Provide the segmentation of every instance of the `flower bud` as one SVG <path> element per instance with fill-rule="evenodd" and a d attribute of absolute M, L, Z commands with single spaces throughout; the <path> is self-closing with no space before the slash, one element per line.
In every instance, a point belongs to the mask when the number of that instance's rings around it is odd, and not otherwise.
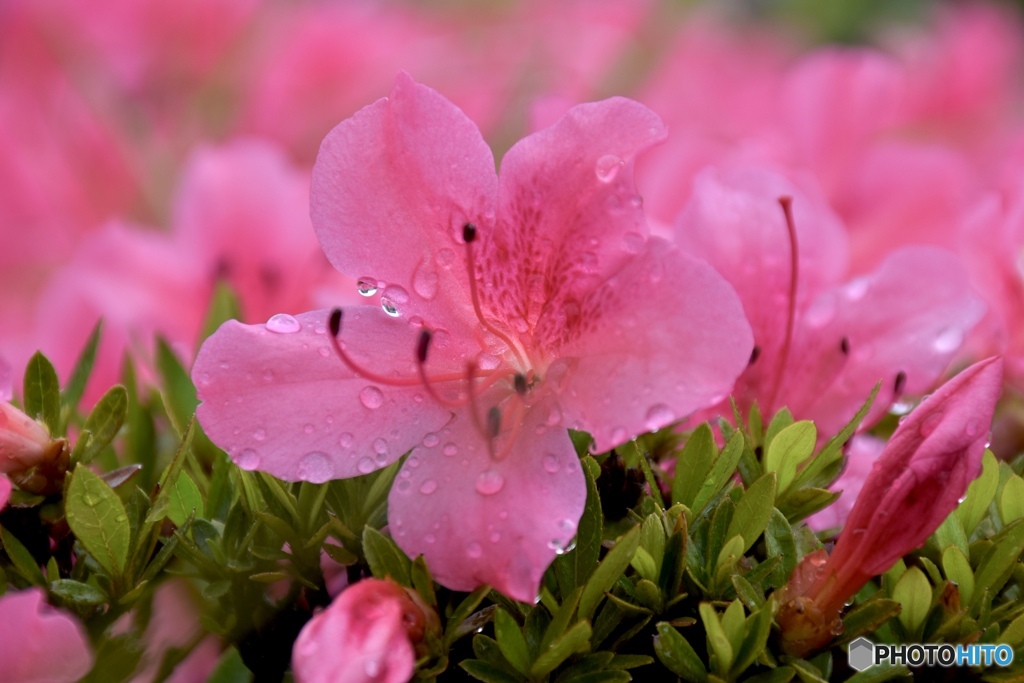
<path fill-rule="evenodd" d="M 65 439 L 52 439 L 46 427 L 9 403 L 0 401 L 0 474 L 7 474 L 22 489 L 34 493 L 47 495 L 60 491 L 70 456 Z"/>
<path fill-rule="evenodd" d="M 405 589 L 391 580 L 363 579 L 347 588 L 323 611 L 306 624 L 295 643 L 292 658 L 293 672 L 298 683 L 328 683 L 333 681 L 403 683 L 413 677 L 416 657 L 415 647 L 437 620 L 436 614 L 416 601 Z"/>
<path fill-rule="evenodd" d="M 898 559 L 922 545 L 956 507 L 972 479 L 978 474 L 1002 380 L 1002 360 L 996 356 L 972 365 L 933 393 L 899 425 L 868 475 L 832 553 L 826 562 L 822 551 L 806 556 L 783 591 L 778 619 L 785 645 L 790 654 L 803 655 L 826 644 L 837 632 L 837 620 L 844 604 L 871 578 L 887 571 Z"/>

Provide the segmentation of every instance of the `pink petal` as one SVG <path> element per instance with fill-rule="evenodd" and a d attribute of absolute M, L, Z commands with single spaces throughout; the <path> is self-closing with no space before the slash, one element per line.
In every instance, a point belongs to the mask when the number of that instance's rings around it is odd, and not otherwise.
<path fill-rule="evenodd" d="M 525 138 L 512 147 L 501 162 L 498 225 L 482 231 L 480 255 L 481 295 L 484 305 L 521 334 L 534 325 L 547 306 L 587 295 L 602 279 L 619 268 L 623 260 L 642 250 L 648 230 L 633 180 L 633 165 L 636 154 L 664 138 L 667 131 L 655 113 L 638 103 L 621 97 L 574 107 L 550 127 Z"/>
<path fill-rule="evenodd" d="M 799 416 L 815 420 L 821 433 L 834 434 L 850 419 L 879 380 L 884 383 L 866 423 L 870 424 L 884 413 L 894 399 L 896 376 L 901 372 L 905 375 L 904 392 L 921 395 L 933 386 L 984 311 L 984 305 L 972 294 L 964 266 L 953 254 L 934 247 L 907 247 L 890 255 L 875 272 L 822 295 L 801 322 L 790 359 L 799 359 L 806 372 L 789 373 L 780 393 L 780 404 L 788 405 Z M 812 377 L 809 369 L 831 354 L 837 371 Z M 847 337 L 849 352 L 844 361 L 838 348 L 843 337 Z"/>
<path fill-rule="evenodd" d="M 10 401 L 13 396 L 13 372 L 10 365 L 4 358 L 0 357 L 0 401 Z"/>
<path fill-rule="evenodd" d="M 510 452 L 502 459 L 492 459 L 484 440 L 465 412 L 413 451 L 399 473 L 389 497 L 389 521 L 396 541 L 409 556 L 423 555 L 436 581 L 454 590 L 471 590 L 485 583 L 513 599 L 532 602 L 537 595 L 543 573 L 555 556 L 569 545 L 583 510 L 586 490 L 580 462 L 564 429 L 546 427 L 550 409 L 543 404 L 528 408 Z M 499 455 L 504 440 L 498 439 Z"/>
<path fill-rule="evenodd" d="M 12 491 L 11 483 L 7 477 L 1 474 L 0 475 L 0 511 L 6 506 Z"/>
<path fill-rule="evenodd" d="M 852 439 L 848 448 L 846 465 L 840 477 L 830 488 L 841 492 L 841 496 L 831 505 L 823 510 L 807 518 L 807 524 L 816 531 L 843 526 L 862 488 L 867 477 L 885 445 L 884 441 L 873 436 L 858 434 Z"/>
<path fill-rule="evenodd" d="M 87 674 L 93 666 L 94 659 L 85 631 L 74 617 L 46 605 L 44 592 L 36 587 L 21 591 L 9 592 L 0 598 L 0 670 L 6 683 L 74 683 Z"/>
<path fill-rule="evenodd" d="M 549 370 L 548 381 L 555 382 L 566 425 L 590 431 L 595 440 L 595 448 L 601 452 L 641 433 L 662 427 L 724 397 L 749 361 L 753 343 L 750 329 L 735 291 L 709 264 L 688 256 L 660 238 L 650 238 L 645 249 L 582 303 L 576 314 L 580 334 L 558 350 L 561 357 Z"/>
<path fill-rule="evenodd" d="M 293 649 L 292 666 L 297 683 L 405 683 L 411 679 L 415 668 L 415 655 L 406 627 L 407 610 L 416 608 L 398 585 L 390 581 L 370 578 L 362 580 L 346 589 L 323 611 L 313 617 L 300 632 Z"/>
<path fill-rule="evenodd" d="M 325 139 L 313 171 L 311 194 L 311 215 L 316 234 L 331 263 L 343 273 L 358 278 L 368 278 L 397 289 L 400 313 L 420 316 L 449 330 L 472 317 L 469 301 L 462 228 L 467 221 L 483 225 L 493 213 L 497 184 L 493 158 L 478 129 L 460 110 L 435 91 L 417 83 L 404 73 L 398 75 L 391 95 L 363 109 L 334 128 Z"/>
<path fill-rule="evenodd" d="M 450 419 L 450 412 L 429 399 L 419 382 L 401 386 L 390 386 L 359 377 L 343 363 L 332 348 L 327 327 L 329 311 L 315 311 L 294 317 L 279 318 L 268 325 L 243 325 L 235 321 L 226 322 L 201 348 L 192 372 L 201 402 L 196 416 L 212 440 L 226 450 L 242 468 L 262 470 L 286 480 L 324 481 L 368 473 L 394 462 L 427 434 L 440 428 Z M 359 306 L 346 309 L 340 336 L 350 356 L 368 370 L 407 381 L 418 377 L 414 361 L 418 329 L 404 320 L 389 318 L 381 309 Z M 449 350 L 457 350 L 458 344 L 452 341 L 431 350 L 430 365 L 439 372 L 463 368 L 457 362 L 445 363 Z M 271 328 L 286 329 L 291 322 L 301 326 L 301 331 L 275 332 Z"/>

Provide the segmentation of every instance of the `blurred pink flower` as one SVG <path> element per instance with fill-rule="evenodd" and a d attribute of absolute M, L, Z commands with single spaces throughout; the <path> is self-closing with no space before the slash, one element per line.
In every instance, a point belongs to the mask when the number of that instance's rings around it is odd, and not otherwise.
<path fill-rule="evenodd" d="M 160 584 L 153 596 L 151 616 L 143 637 L 145 648 L 141 668 L 131 679 L 132 683 L 148 683 L 155 680 L 164 658 L 172 648 L 191 648 L 186 657 L 175 666 L 170 676 L 161 680 L 171 683 L 190 683 L 207 679 L 215 667 L 220 656 L 221 646 L 215 636 L 200 637 L 203 631 L 199 620 L 199 603 L 184 579 L 176 579 Z"/>
<path fill-rule="evenodd" d="M 348 683 L 404 683 L 412 679 L 416 659 L 414 646 L 423 636 L 426 619 L 424 612 L 409 596 L 403 588 L 391 581 L 369 578 L 354 584 L 346 589 L 323 611 L 313 617 L 300 632 L 293 649 L 292 668 L 297 683 L 332 683 L 339 680 Z"/>
<path fill-rule="evenodd" d="M 890 253 L 875 272 L 844 282 L 846 251 L 842 225 L 817 195 L 769 169 L 742 166 L 730 169 L 705 171 L 696 180 L 693 198 L 676 223 L 677 241 L 685 250 L 707 260 L 735 286 L 753 327 L 756 350 L 733 392 L 744 412 L 756 401 L 765 416 L 787 406 L 797 419 L 813 419 L 823 439 L 837 433 L 867 398 L 876 381 L 885 383 L 864 425 L 872 425 L 901 393 L 920 394 L 932 387 L 985 309 L 970 291 L 966 270 L 953 254 L 933 247 L 911 247 Z M 792 198 L 792 236 L 778 198 Z M 717 411 L 729 414 L 728 404 L 721 404 Z"/>
<path fill-rule="evenodd" d="M 807 518 L 806 523 L 816 531 L 840 527 L 844 525 L 857 498 L 875 462 L 882 452 L 886 442 L 873 436 L 862 434 L 858 434 L 852 438 L 846 449 L 846 465 L 841 475 L 830 488 L 841 492 L 841 496 L 827 508 Z"/>
<path fill-rule="evenodd" d="M 821 646 L 839 632 L 834 625 L 844 604 L 872 577 L 887 571 L 898 559 L 923 544 L 954 509 L 970 483 L 978 474 L 1002 380 L 1002 360 L 995 356 L 968 367 L 925 399 L 896 429 L 867 478 L 833 550 L 826 560 L 823 550 L 806 556 L 783 592 L 778 620 L 787 650 L 799 657 Z"/>
<path fill-rule="evenodd" d="M 5 683 L 74 683 L 86 675 L 93 666 L 94 658 L 87 636 L 77 619 L 46 604 L 44 590 L 37 588 L 32 588 L 21 591 L 9 592 L 0 598 L 0 667 Z"/>
<path fill-rule="evenodd" d="M 749 329 L 731 288 L 710 268 L 647 234 L 632 184 L 632 159 L 665 134 L 657 117 L 636 102 L 620 99 L 576 107 L 553 126 L 521 141 L 506 154 L 499 178 L 490 152 L 473 123 L 437 93 L 400 74 L 391 94 L 338 126 L 325 140 L 313 177 L 312 216 L 322 247 L 338 269 L 360 277 L 366 295 L 380 290 L 381 308 L 360 307 L 273 318 L 265 327 L 227 323 L 203 345 L 192 372 L 203 402 L 197 414 L 207 433 L 244 468 L 264 470 L 285 479 L 319 481 L 368 473 L 391 463 L 412 449 L 389 496 L 390 530 L 409 555 L 423 554 L 436 580 L 458 591 L 488 583 L 515 599 L 533 600 L 545 567 L 573 538 L 586 494 L 580 464 L 564 427 L 589 430 L 601 451 L 671 422 L 727 392 L 750 352 Z"/>

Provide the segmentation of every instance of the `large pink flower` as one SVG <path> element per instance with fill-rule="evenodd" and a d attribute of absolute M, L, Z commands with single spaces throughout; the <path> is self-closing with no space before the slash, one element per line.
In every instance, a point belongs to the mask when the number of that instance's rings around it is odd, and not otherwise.
<path fill-rule="evenodd" d="M 6 683 L 72 683 L 79 680 L 89 672 L 93 665 L 94 658 L 87 636 L 79 623 L 74 617 L 54 609 L 45 603 L 45 592 L 38 588 L 31 588 L 23 591 L 9 592 L 0 599 L 0 671 Z"/>
<path fill-rule="evenodd" d="M 581 468 L 565 427 L 589 431 L 602 451 L 641 433 L 670 423 L 726 393 L 750 354 L 751 334 L 735 294 L 712 268 L 649 236 L 631 178 L 635 154 L 664 137 L 664 127 L 652 112 L 635 102 L 618 98 L 574 108 L 554 125 L 522 140 L 506 154 L 498 177 L 490 151 L 473 123 L 446 99 L 402 74 L 390 94 L 336 127 L 324 142 L 313 174 L 313 225 L 328 257 L 338 269 L 361 279 L 365 294 L 379 290 L 381 305 L 271 318 L 267 325 L 246 326 L 230 321 L 205 343 L 192 370 L 202 402 L 197 415 L 208 434 L 244 468 L 258 468 L 289 480 L 323 481 L 367 473 L 392 463 L 411 450 L 389 498 L 390 530 L 409 555 L 424 554 L 437 580 L 458 591 L 489 583 L 513 598 L 533 600 L 545 567 L 573 538 L 586 495 Z"/>

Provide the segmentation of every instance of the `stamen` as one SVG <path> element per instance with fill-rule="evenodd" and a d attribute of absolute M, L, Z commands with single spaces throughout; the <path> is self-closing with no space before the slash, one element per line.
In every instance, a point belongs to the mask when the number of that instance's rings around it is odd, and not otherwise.
<path fill-rule="evenodd" d="M 488 410 L 487 419 L 487 429 L 491 439 L 497 438 L 501 431 L 501 411 L 497 406 L 493 406 Z"/>
<path fill-rule="evenodd" d="M 907 376 L 905 372 L 901 370 L 896 374 L 894 385 L 894 400 L 898 398 L 902 394 L 906 384 Z"/>
<path fill-rule="evenodd" d="M 516 394 L 523 398 L 527 392 L 527 383 L 525 375 L 521 373 L 516 373 L 514 377 L 514 387 Z"/>
<path fill-rule="evenodd" d="M 792 198 L 788 196 L 783 196 L 778 199 L 784 215 L 790 246 L 790 266 L 789 303 L 785 336 L 779 360 L 775 383 L 768 406 L 774 410 L 788 361 L 795 323 L 797 289 L 799 273 L 798 262 L 798 245 L 796 231 L 792 213 Z"/>
<path fill-rule="evenodd" d="M 354 361 L 346 352 L 341 345 L 338 337 L 340 333 L 343 314 L 342 308 L 334 308 L 329 317 L 329 328 L 331 333 L 330 337 L 333 348 L 344 364 L 359 375 L 371 381 L 388 386 L 414 386 L 420 383 L 420 380 L 411 378 L 404 379 L 384 376 L 365 369 Z"/>
<path fill-rule="evenodd" d="M 472 304 L 476 315 L 482 326 L 503 341 L 512 351 L 522 365 L 526 365 L 526 360 L 519 347 L 512 339 L 486 320 L 481 307 L 476 280 L 476 272 L 474 250 L 472 246 L 477 236 L 477 227 L 471 223 L 466 223 L 463 227 L 463 238 L 466 246 L 468 275 Z"/>
<path fill-rule="evenodd" d="M 844 336 L 841 340 L 840 345 L 840 351 L 844 354 L 842 355 L 848 356 L 850 352 L 850 345 L 848 337 Z"/>
<path fill-rule="evenodd" d="M 466 405 L 466 401 L 452 401 L 441 397 L 435 390 L 430 379 L 426 376 L 425 363 L 427 358 L 432 335 L 429 329 L 423 328 L 420 333 L 418 340 L 416 353 L 417 357 L 417 368 L 420 380 L 427 391 L 433 399 L 442 405 L 451 408 L 459 408 Z M 469 380 L 471 383 L 472 379 L 470 376 Z"/>
<path fill-rule="evenodd" d="M 423 328 L 419 337 L 417 349 L 417 359 L 420 364 L 426 363 L 429 347 L 431 341 L 432 335 L 429 329 Z"/>
<path fill-rule="evenodd" d="M 467 362 L 468 394 L 469 412 L 474 425 L 477 430 L 487 443 L 489 454 L 492 460 L 495 460 L 494 441 L 490 429 L 486 429 L 481 420 L 478 409 L 478 403 L 476 393 L 474 389 L 474 383 L 477 367 L 474 361 Z"/>
<path fill-rule="evenodd" d="M 748 366 L 754 364 L 758 359 L 761 353 L 761 347 L 756 345 L 753 348 L 748 362 Z"/>

